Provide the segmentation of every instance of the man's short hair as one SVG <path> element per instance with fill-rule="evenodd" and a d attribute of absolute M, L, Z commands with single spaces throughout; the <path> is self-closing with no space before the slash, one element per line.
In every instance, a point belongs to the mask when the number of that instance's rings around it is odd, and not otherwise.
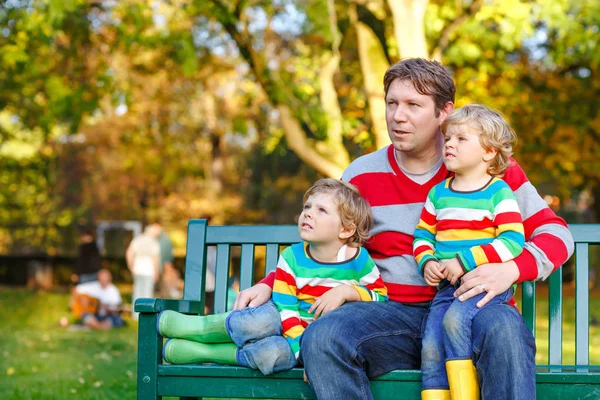
<path fill-rule="evenodd" d="M 390 67 L 386 72 L 383 79 L 384 87 L 384 92 L 386 96 L 393 81 L 397 79 L 410 81 L 419 94 L 432 96 L 436 106 L 436 117 L 444 107 L 446 103 L 455 101 L 456 89 L 454 82 L 448 70 L 442 66 L 439 62 L 420 58 L 408 58 L 400 61 Z"/>
<path fill-rule="evenodd" d="M 500 112 L 480 104 L 470 104 L 456 110 L 448 116 L 441 126 L 442 133 L 445 134 L 449 126 L 462 125 L 468 125 L 480 131 L 479 139 L 483 148 L 487 150 L 495 149 L 497 153 L 490 165 L 487 172 L 491 175 L 500 175 L 507 169 L 510 164 L 510 158 L 513 153 L 513 147 L 517 141 L 517 135 L 505 119 Z"/>
<path fill-rule="evenodd" d="M 347 229 L 355 229 L 355 233 L 348 239 L 347 243 L 362 245 L 369 237 L 369 232 L 373 225 L 373 218 L 370 206 L 354 185 L 340 180 L 329 178 L 320 179 L 304 194 L 303 201 L 306 202 L 311 195 L 323 193 L 332 195 L 336 201 L 341 220 L 342 226 Z"/>

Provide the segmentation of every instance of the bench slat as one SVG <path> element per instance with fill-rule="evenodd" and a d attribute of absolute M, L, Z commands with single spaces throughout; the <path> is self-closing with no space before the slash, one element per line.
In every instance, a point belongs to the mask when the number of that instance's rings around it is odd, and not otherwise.
<path fill-rule="evenodd" d="M 266 274 L 267 274 L 275 270 L 276 268 L 279 256 L 279 244 L 266 244 Z"/>
<path fill-rule="evenodd" d="M 600 243 L 600 224 L 577 224 L 573 225 L 569 225 L 569 229 L 574 239 L 575 243 Z"/>
<path fill-rule="evenodd" d="M 549 288 L 548 292 L 549 300 L 549 308 L 548 312 L 549 318 L 548 341 L 548 356 L 549 364 L 553 364 L 557 365 L 562 364 L 562 280 L 562 271 L 558 269 L 557 273 L 553 273 L 549 279 Z"/>
<path fill-rule="evenodd" d="M 230 246 L 226 244 L 219 244 L 217 247 L 217 254 L 216 267 L 215 280 L 214 303 L 214 314 L 226 312 L 227 310 L 227 290 L 229 286 L 228 282 L 229 276 L 230 254 Z"/>
<path fill-rule="evenodd" d="M 251 244 L 244 244 L 241 246 L 240 275 L 240 290 L 243 290 L 252 286 L 254 282 L 254 270 L 255 264 L 254 260 L 255 250 L 255 246 Z"/>
<path fill-rule="evenodd" d="M 575 356 L 576 364 L 581 365 L 589 365 L 589 289 L 588 285 L 589 279 L 589 248 L 588 244 L 576 243 L 576 271 L 575 275 L 576 285 L 576 314 L 575 319 L 576 324 L 575 329 L 576 343 Z"/>
<path fill-rule="evenodd" d="M 526 325 L 532 332 L 535 337 L 536 327 L 535 321 L 536 319 L 535 298 L 536 286 L 535 282 L 528 282 L 523 283 L 521 287 L 522 289 L 522 314 L 525 320 Z"/>
<path fill-rule="evenodd" d="M 205 280 L 206 272 L 206 250 L 205 245 L 207 222 L 206 220 L 190 220 L 188 226 L 188 232 L 186 250 L 184 289 L 183 298 L 187 300 L 193 300 L 200 301 L 204 307 Z"/>
<path fill-rule="evenodd" d="M 226 244 L 238 245 L 245 244 L 259 244 L 263 245 L 268 244 L 292 244 L 300 241 L 297 225 L 280 225 L 278 226 L 211 226 L 206 237 L 206 242 L 209 245 Z"/>

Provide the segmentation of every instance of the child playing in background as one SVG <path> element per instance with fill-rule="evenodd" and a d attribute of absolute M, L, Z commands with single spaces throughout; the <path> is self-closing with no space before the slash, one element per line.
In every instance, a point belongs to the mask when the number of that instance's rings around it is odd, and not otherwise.
<path fill-rule="evenodd" d="M 441 127 L 445 142 L 443 160 L 448 170 L 454 172 L 453 176 L 433 187 L 428 196 L 414 235 L 413 250 L 420 272 L 430 286 L 438 286 L 439 291 L 432 303 L 423 339 L 422 360 L 423 399 L 479 399 L 477 374 L 472 361 L 471 323 L 478 310 L 477 304 L 487 293 L 481 284 L 481 294 L 462 303 L 453 296 L 462 275 L 483 264 L 510 261 L 521 253 L 524 245 L 524 231 L 516 197 L 508 185 L 500 177 L 508 166 L 516 134 L 500 114 L 482 105 L 472 104 L 455 111 L 444 122 Z M 512 288 L 490 300 L 489 304 L 507 303 L 514 297 Z"/>
<path fill-rule="evenodd" d="M 276 271 L 272 300 L 261 306 L 209 316 L 190 316 L 171 311 L 163 311 L 159 316 L 157 327 L 160 335 L 170 338 L 164 345 L 163 354 L 166 361 L 175 364 L 213 362 L 229 365 L 238 365 L 260 370 L 265 375 L 295 367 L 298 361 L 302 334 L 307 325 L 320 316 L 341 306 L 347 301 L 387 301 L 387 290 L 373 261 L 365 249 L 360 247 L 368 237 L 373 220 L 369 205 L 351 184 L 333 179 L 320 179 L 304 194 L 304 207 L 297 224 L 302 242 L 284 249 L 279 259 Z"/>

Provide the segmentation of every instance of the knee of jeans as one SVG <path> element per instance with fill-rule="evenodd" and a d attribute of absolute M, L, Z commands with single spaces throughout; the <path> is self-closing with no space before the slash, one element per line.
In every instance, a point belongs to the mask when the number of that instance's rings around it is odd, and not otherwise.
<path fill-rule="evenodd" d="M 260 370 L 265 375 L 291 369 L 297 365 L 297 361 L 287 341 L 282 337 L 269 337 L 253 343 L 249 344 L 238 350 L 238 361 L 240 365 Z"/>
<path fill-rule="evenodd" d="M 448 336 L 454 336 L 463 329 L 465 328 L 463 319 L 459 312 L 450 308 L 444 316 L 442 324 L 444 330 Z"/>
<path fill-rule="evenodd" d="M 474 348 L 481 350 L 485 343 L 491 344 L 506 343 L 511 343 L 511 346 L 502 346 L 502 352 L 508 356 L 511 352 L 522 355 L 523 351 L 530 352 L 531 350 L 535 351 L 535 342 L 532 334 L 526 326 L 521 315 L 511 306 L 501 304 L 489 307 L 485 307 L 475 316 L 472 327 Z"/>

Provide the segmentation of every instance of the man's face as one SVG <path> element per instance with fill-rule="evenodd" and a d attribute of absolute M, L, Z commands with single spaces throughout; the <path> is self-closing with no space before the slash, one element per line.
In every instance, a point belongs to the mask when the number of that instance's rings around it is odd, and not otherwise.
<path fill-rule="evenodd" d="M 440 139 L 441 135 L 439 128 L 452 108 L 450 102 L 436 117 L 435 103 L 433 97 L 418 93 L 411 82 L 407 80 L 395 79 L 390 86 L 386 98 L 386 120 L 389 137 L 396 151 L 417 157 L 434 150 L 436 141 Z"/>
<path fill-rule="evenodd" d="M 111 283 L 112 279 L 110 272 L 106 270 L 100 270 L 98 274 L 98 280 L 100 284 L 103 288 L 105 288 Z"/>

